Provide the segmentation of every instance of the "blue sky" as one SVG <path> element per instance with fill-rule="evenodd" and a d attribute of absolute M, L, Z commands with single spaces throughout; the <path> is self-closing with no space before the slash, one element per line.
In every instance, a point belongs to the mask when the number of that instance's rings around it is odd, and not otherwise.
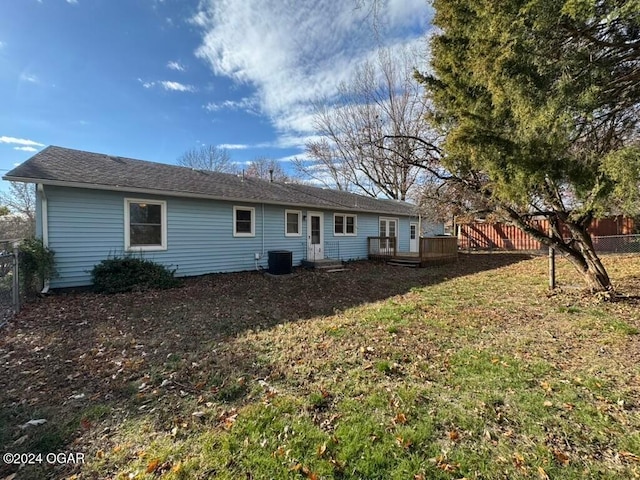
<path fill-rule="evenodd" d="M 7 171 L 49 144 L 173 164 L 182 152 L 202 144 L 228 147 L 234 161 L 245 162 L 262 155 L 284 161 L 303 154 L 305 140 L 314 137 L 312 103 L 321 96 L 332 97 L 339 82 L 348 80 L 358 63 L 373 57 L 379 44 L 392 49 L 412 45 L 424 48 L 431 13 L 425 0 L 383 0 L 377 37 L 373 34 L 366 0 L 5 0 L 0 7 L 0 174 Z"/>

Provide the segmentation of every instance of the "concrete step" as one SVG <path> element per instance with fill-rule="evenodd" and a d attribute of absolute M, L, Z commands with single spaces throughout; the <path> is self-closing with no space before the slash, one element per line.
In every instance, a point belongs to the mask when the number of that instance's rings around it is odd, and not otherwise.
<path fill-rule="evenodd" d="M 335 268 L 331 269 L 323 269 L 324 272 L 328 273 L 332 273 L 343 272 L 349 270 L 346 268 Z"/>
<path fill-rule="evenodd" d="M 341 265 L 343 265 L 341 261 L 325 261 L 327 260 L 319 262 L 314 262 L 314 268 L 319 269 L 323 269 L 338 268 L 343 266 Z"/>
<path fill-rule="evenodd" d="M 337 269 L 343 267 L 343 263 L 339 260 L 324 259 L 322 260 L 313 261 L 305 260 L 302 261 L 302 266 L 319 270 Z"/>

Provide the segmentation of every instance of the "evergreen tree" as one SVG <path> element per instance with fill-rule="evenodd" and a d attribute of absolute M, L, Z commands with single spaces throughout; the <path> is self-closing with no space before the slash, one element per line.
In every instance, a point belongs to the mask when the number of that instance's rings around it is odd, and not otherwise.
<path fill-rule="evenodd" d="M 435 0 L 435 24 L 440 30 L 432 39 L 432 72 L 416 75 L 426 88 L 432 107 L 429 119 L 446 135 L 441 147 L 443 165 L 451 175 L 438 172 L 446 182 L 460 186 L 486 203 L 504 218 L 564 256 L 583 274 L 586 283 L 592 291 L 607 291 L 612 289 L 608 274 L 595 251 L 587 229 L 594 218 L 614 209 L 631 213 L 639 209 L 640 147 L 640 1 L 567 0 Z M 550 219 L 551 231 L 540 231 L 532 220 L 537 215 Z"/>

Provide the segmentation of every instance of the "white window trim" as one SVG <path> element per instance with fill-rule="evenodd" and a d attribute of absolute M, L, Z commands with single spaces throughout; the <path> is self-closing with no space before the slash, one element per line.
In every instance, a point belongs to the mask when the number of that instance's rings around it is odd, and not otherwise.
<path fill-rule="evenodd" d="M 232 221 L 233 225 L 233 237 L 255 237 L 255 227 L 256 215 L 254 207 L 234 206 L 233 209 L 233 217 Z M 236 220 L 237 218 L 236 213 L 238 210 L 243 211 L 251 211 L 251 233 L 240 232 L 236 232 L 237 225 Z"/>
<path fill-rule="evenodd" d="M 302 211 L 296 210 L 285 209 L 284 218 L 284 229 L 285 237 L 302 237 Z M 288 233 L 287 230 L 288 220 L 287 218 L 288 214 L 298 214 L 298 233 Z"/>
<path fill-rule="evenodd" d="M 399 217 L 386 217 L 380 216 L 378 222 L 378 229 L 381 220 L 391 221 L 395 221 L 396 228 L 395 231 L 396 235 L 394 237 L 399 239 L 399 232 L 400 224 Z"/>
<path fill-rule="evenodd" d="M 125 251 L 162 251 L 167 250 L 167 201 L 133 198 L 124 198 L 124 237 Z M 130 241 L 130 203 L 143 203 L 161 206 L 161 245 L 143 246 L 131 246 Z"/>
<path fill-rule="evenodd" d="M 357 236 L 357 214 L 352 214 L 334 213 L 333 222 L 333 236 Z M 344 233 L 336 233 L 335 230 L 336 221 L 336 217 L 343 217 L 343 223 Z M 354 221 L 354 233 L 346 233 L 347 227 L 347 220 L 346 222 L 347 217 L 353 217 Z"/>

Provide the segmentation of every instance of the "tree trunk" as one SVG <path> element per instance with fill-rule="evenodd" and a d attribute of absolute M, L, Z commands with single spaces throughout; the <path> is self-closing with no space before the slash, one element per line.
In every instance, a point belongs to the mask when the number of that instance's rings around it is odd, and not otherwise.
<path fill-rule="evenodd" d="M 606 270 L 596 252 L 590 235 L 587 231 L 587 225 L 583 225 L 568 221 L 564 221 L 571 234 L 572 242 L 575 245 L 567 255 L 570 260 L 582 274 L 585 282 L 592 293 L 612 291 L 613 289 L 610 279 Z"/>
<path fill-rule="evenodd" d="M 572 248 L 573 252 L 569 253 L 562 252 L 565 257 L 571 262 L 582 275 L 587 286 L 592 293 L 613 291 L 613 288 L 609 276 L 592 246 L 590 251 L 584 251 L 584 245 L 580 245 L 580 251 Z"/>
<path fill-rule="evenodd" d="M 587 232 L 588 222 L 579 223 L 571 221 L 566 214 L 560 219 L 570 232 L 571 238 L 567 243 L 562 237 L 561 228 L 557 227 L 555 232 L 543 232 L 528 222 L 514 210 L 507 208 L 506 212 L 509 219 L 513 221 L 522 231 L 530 235 L 544 245 L 551 248 L 569 260 L 582 275 L 587 288 L 593 293 L 614 291 L 607 272 L 596 252 L 589 233 Z"/>

